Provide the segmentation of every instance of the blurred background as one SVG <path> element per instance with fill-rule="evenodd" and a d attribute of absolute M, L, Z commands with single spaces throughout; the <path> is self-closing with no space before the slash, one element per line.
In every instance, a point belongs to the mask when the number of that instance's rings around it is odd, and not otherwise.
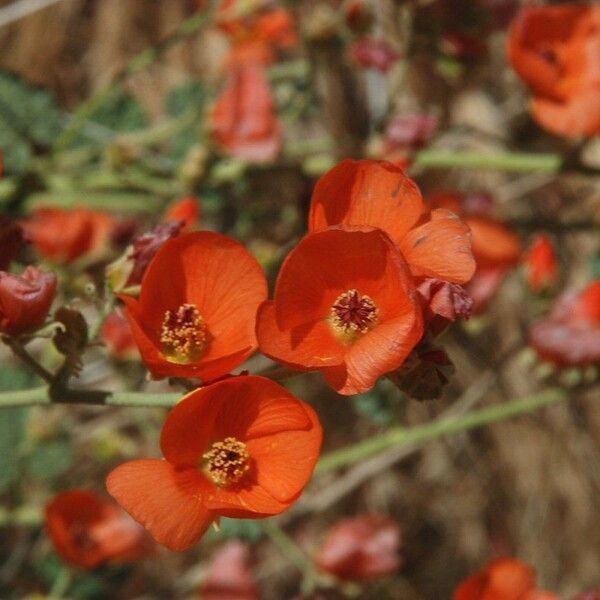
<path fill-rule="evenodd" d="M 542 129 L 529 114 L 531 93 L 511 67 L 506 51 L 509 23 L 524 2 L 505 0 L 303 0 L 295 2 L 238 2 L 242 26 L 221 14 L 215 3 L 187 0 L 62 0 L 51 2 L 0 0 L 0 141 L 5 173 L 0 180 L 0 209 L 14 219 L 26 219 L 40 207 L 82 207 L 108 212 L 120 222 L 125 241 L 155 226 L 173 201 L 192 195 L 200 210 L 199 227 L 218 230 L 243 241 L 274 279 L 283 258 L 304 233 L 310 196 L 316 179 L 343 157 L 391 159 L 408 170 L 430 202 L 499 228 L 483 234 L 473 316 L 444 333 L 443 346 L 456 370 L 433 400 L 418 402 L 386 380 L 366 395 L 340 398 L 317 377 L 304 374 L 285 383 L 293 392 L 316 405 L 325 427 L 327 452 L 375 435 L 395 424 L 410 426 L 559 387 L 570 399 L 531 414 L 418 446 L 391 450 L 342 471 L 317 476 L 295 507 L 278 521 L 309 558 L 318 555 L 326 531 L 344 517 L 375 513 L 392 518 L 401 530 L 400 564 L 392 573 L 361 586 L 325 592 L 327 598 L 344 593 L 367 599 L 436 600 L 450 598 L 458 583 L 495 556 L 518 556 L 536 568 L 540 585 L 567 598 L 600 584 L 600 394 L 597 366 L 545 363 L 530 345 L 532 324 L 548 316 L 561 292 L 582 289 L 600 276 L 600 137 L 569 140 Z M 211 532 L 195 549 L 180 555 L 161 550 L 152 561 L 73 572 L 68 577 L 43 528 L 43 506 L 58 491 L 79 486 L 104 493 L 104 478 L 111 468 L 127 459 L 159 455 L 158 438 L 166 410 L 48 406 L 0 411 L 0 597 L 8 599 L 49 596 L 87 599 L 198 598 L 214 555 L 228 539 L 243 539 L 252 574 L 265 600 L 293 598 L 300 593 L 301 572 L 260 523 L 225 521 L 220 532 Z M 115 389 L 167 390 L 167 382 L 148 382 L 136 351 L 123 353 L 104 338 L 109 350 L 99 345 L 88 350 L 78 385 Z M 91 318 L 99 311 L 94 294 L 102 287 L 103 268 L 125 248 L 116 238 L 91 261 L 63 266 L 66 293 Z M 267 80 L 224 97 L 234 80 L 235 61 L 260 51 Z M 4 392 L 36 386 L 35 377 L 2 349 L 0 387 Z M 529 249 L 543 233 L 553 256 L 542 286 L 532 279 Z M 255 25 L 255 12 L 285 9 L 290 22 L 274 32 Z M 251 130 L 251 150 L 235 137 L 244 126 Z M 271 363 L 255 356 L 247 367 L 253 372 Z M 537 163 L 530 169 L 516 153 L 529 153 Z M 38 250 L 27 246 L 23 255 L 31 261 Z M 466 156 L 465 163 L 455 165 L 450 157 Z"/>

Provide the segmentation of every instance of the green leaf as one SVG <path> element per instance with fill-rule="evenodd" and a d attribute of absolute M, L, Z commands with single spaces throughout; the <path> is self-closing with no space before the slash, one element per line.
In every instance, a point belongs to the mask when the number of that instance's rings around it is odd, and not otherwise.
<path fill-rule="evenodd" d="M 91 127 L 95 125 L 103 126 L 112 132 L 129 132 L 146 128 L 149 124 L 149 118 L 147 113 L 143 106 L 133 96 L 122 90 L 116 90 L 111 96 L 110 95 L 94 115 L 91 123 Z"/>
<path fill-rule="evenodd" d="M 592 279 L 600 279 L 600 251 L 591 259 L 590 264 L 590 275 Z"/>
<path fill-rule="evenodd" d="M 25 81 L 12 74 L 0 72 L 0 149 L 4 150 L 5 167 L 8 172 L 18 173 L 26 170 L 29 161 L 34 154 L 38 154 L 48 148 L 61 131 L 61 116 L 60 111 L 52 94 L 46 90 L 28 85 Z"/>

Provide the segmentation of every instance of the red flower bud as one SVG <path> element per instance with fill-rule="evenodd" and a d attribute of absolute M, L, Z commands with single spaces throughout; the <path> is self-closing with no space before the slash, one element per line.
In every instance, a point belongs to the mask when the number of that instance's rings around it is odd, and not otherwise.
<path fill-rule="evenodd" d="M 249 548 L 239 541 L 235 540 L 224 544 L 215 554 L 210 564 L 206 578 L 201 589 L 201 600 L 258 600 L 259 596 L 256 584 L 249 566 Z"/>
<path fill-rule="evenodd" d="M 360 65 L 366 68 L 372 68 L 380 72 L 384 73 L 388 72 L 391 68 L 399 59 L 400 55 L 384 41 L 370 38 L 364 38 L 354 43 L 351 47 L 351 53 L 354 60 Z"/>
<path fill-rule="evenodd" d="M 190 195 L 179 200 L 170 205 L 165 214 L 164 221 L 183 221 L 184 230 L 189 230 L 197 225 L 200 217 L 200 208 L 199 199 Z"/>
<path fill-rule="evenodd" d="M 28 266 L 21 276 L 0 271 L 0 331 L 10 335 L 16 335 L 34 330 L 40 327 L 45 321 L 56 292 L 57 280 L 55 273 L 45 272 L 36 267 Z"/>
<path fill-rule="evenodd" d="M 397 553 L 401 538 L 399 525 L 393 520 L 382 516 L 361 516 L 340 521 L 330 530 L 317 558 L 317 562 L 320 568 L 344 580 L 357 581 L 373 579 L 393 573 L 400 567 L 401 560 Z"/>
<path fill-rule="evenodd" d="M 133 244 L 133 252 L 128 258 L 134 261 L 133 269 L 127 281 L 127 286 L 131 286 L 140 284 L 146 269 L 151 260 L 162 245 L 167 241 L 180 235 L 184 226 L 184 221 L 168 221 L 158 225 L 152 230 L 134 239 Z"/>
<path fill-rule="evenodd" d="M 527 275 L 528 285 L 533 292 L 540 292 L 552 287 L 558 282 L 559 274 L 558 262 L 554 247 L 549 237 L 545 235 L 538 235 L 535 238 L 524 260 Z"/>
<path fill-rule="evenodd" d="M 425 318 L 428 330 L 434 335 L 438 335 L 452 322 L 460 318 L 467 319 L 472 315 L 473 300 L 469 294 L 459 285 L 438 279 L 426 279 L 418 286 L 417 290 L 422 300 Z"/>

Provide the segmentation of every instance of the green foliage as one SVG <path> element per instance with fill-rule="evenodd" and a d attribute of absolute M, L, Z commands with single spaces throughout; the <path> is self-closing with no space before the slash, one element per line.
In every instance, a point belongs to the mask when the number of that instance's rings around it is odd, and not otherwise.
<path fill-rule="evenodd" d="M 95 113 L 93 117 L 93 123 L 107 128 L 115 132 L 129 132 L 145 128 L 149 126 L 150 121 L 147 113 L 143 107 L 135 98 L 125 91 L 117 89 L 108 97 L 102 105 Z"/>
<path fill-rule="evenodd" d="M 27 408 L 9 408 L 0 410 L 0 493 L 4 491 L 19 478 L 19 461 L 22 444 L 25 434 L 25 426 L 27 415 Z M 27 371 L 12 365 L 1 365 L 0 370 L 0 390 L 6 391 L 24 389 L 32 385 L 33 376 Z"/>
<path fill-rule="evenodd" d="M 0 72 L 0 149 L 4 150 L 5 166 L 8 172 L 23 172 L 32 156 L 49 148 L 61 130 L 61 115 L 54 97 L 49 91 L 28 85 L 25 81 L 11 74 L 4 72 Z"/>
<path fill-rule="evenodd" d="M 592 279 L 600 279 L 600 252 L 594 256 L 590 262 L 590 275 Z"/>
<path fill-rule="evenodd" d="M 392 423 L 394 416 L 396 410 L 400 407 L 400 403 L 404 397 L 398 390 L 390 380 L 383 379 L 378 381 L 375 387 L 370 391 L 363 394 L 352 396 L 352 402 L 356 411 L 363 417 L 377 425 L 386 426 Z"/>

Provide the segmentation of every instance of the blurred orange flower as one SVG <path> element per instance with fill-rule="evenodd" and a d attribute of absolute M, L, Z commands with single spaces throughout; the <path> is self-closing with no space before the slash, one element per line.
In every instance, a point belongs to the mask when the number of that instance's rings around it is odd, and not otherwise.
<path fill-rule="evenodd" d="M 90 569 L 106 563 L 123 563 L 136 561 L 152 556 L 155 551 L 154 545 L 143 529 L 125 513 L 111 502 L 98 494 L 87 490 L 70 490 L 58 494 L 46 507 L 46 528 L 57 552 L 64 560 L 79 568 Z"/>
<path fill-rule="evenodd" d="M 280 152 L 282 144 L 282 126 L 275 111 L 273 95 L 267 77 L 264 66 L 257 61 L 249 61 L 242 64 L 230 67 L 225 88 L 214 104 L 212 111 L 212 124 L 215 141 L 226 153 L 250 162 L 259 163 L 273 161 Z"/>
<path fill-rule="evenodd" d="M 209 565 L 207 574 L 201 588 L 200 596 L 201 600 L 259 600 L 258 590 L 249 565 L 249 548 L 237 539 L 228 542 L 218 549 Z"/>
<path fill-rule="evenodd" d="M 529 286 L 531 290 L 537 293 L 552 287 L 558 283 L 559 275 L 559 266 L 555 250 L 551 240 L 547 235 L 540 234 L 535 237 L 524 259 L 524 264 Z"/>
<path fill-rule="evenodd" d="M 374 579 L 391 574 L 398 570 L 401 562 L 398 552 L 401 537 L 399 525 L 392 519 L 381 516 L 362 516 L 341 520 L 329 531 L 317 558 L 319 568 L 344 580 L 351 581 L 361 581 Z"/>
<path fill-rule="evenodd" d="M 294 397 L 283 387 L 266 378 L 254 376 L 241 376 L 224 380 L 191 392 L 172 410 L 162 430 L 161 448 L 166 460 L 150 459 L 132 461 L 119 466 L 108 475 L 107 484 L 108 491 L 132 516 L 146 527 L 157 541 L 175 551 L 183 551 L 195 544 L 212 522 L 224 517 L 256 519 L 278 514 L 286 510 L 297 500 L 310 478 L 320 453 L 322 438 L 322 429 L 316 414 L 310 406 Z"/>
<path fill-rule="evenodd" d="M 525 6 L 513 20 L 510 31 L 508 49 L 510 61 L 515 70 L 532 89 L 534 96 L 532 114 L 540 125 L 555 134 L 567 137 L 592 136 L 600 133 L 600 59 L 600 6 L 596 4 L 578 3 L 569 3 L 556 6 Z"/>
<path fill-rule="evenodd" d="M 0 332 L 12 335 L 17 335 L 35 330 L 43 325 L 55 296 L 57 284 L 57 276 L 53 273 L 45 272 L 35 266 L 28 266 L 21 275 L 17 275 L 0 271 Z"/>
<path fill-rule="evenodd" d="M 473 275 L 475 268 L 471 247 L 469 228 L 453 213 L 445 209 L 426 210 L 416 184 L 400 169 L 389 162 L 369 160 L 345 160 L 321 177 L 317 183 L 312 198 L 309 217 L 309 231 L 317 231 L 337 224 L 376 227 L 382 229 L 396 242 L 409 265 L 412 275 L 417 278 L 431 277 L 460 284 L 467 282 Z"/>
<path fill-rule="evenodd" d="M 541 358 L 560 366 L 578 367 L 594 364 L 600 364 L 600 280 L 596 280 L 580 292 L 568 291 L 561 295 L 556 302 L 549 316 L 534 323 L 531 327 L 529 333 L 529 341 Z"/>
<path fill-rule="evenodd" d="M 193 196 L 188 196 L 176 201 L 169 206 L 162 221 L 182 221 L 184 230 L 190 230 L 198 225 L 200 218 L 200 203 L 199 199 Z"/>
<path fill-rule="evenodd" d="M 139 300 L 125 295 L 118 296 L 124 301 L 133 334 L 144 361 L 154 377 L 197 377 L 206 381 L 220 377 L 239 365 L 256 350 L 257 344 L 254 330 L 258 306 L 267 298 L 267 283 L 263 270 L 256 260 L 239 242 L 218 233 L 204 231 L 188 233 L 167 242 L 160 248 L 150 263 L 143 278 Z"/>
<path fill-rule="evenodd" d="M 490 562 L 486 568 L 463 581 L 454 593 L 453 600 L 559 600 L 556 595 L 537 589 L 535 570 L 517 559 L 507 558 Z"/>
<path fill-rule="evenodd" d="M 120 360 L 139 357 L 137 345 L 130 325 L 127 319 L 115 311 L 108 316 L 102 328 L 102 338 L 112 356 Z"/>
<path fill-rule="evenodd" d="M 81 208 L 66 210 L 59 208 L 40 208 L 33 211 L 31 218 L 23 221 L 22 225 L 40 255 L 49 260 L 58 263 L 70 263 L 81 257 L 94 251 L 100 251 L 110 243 L 111 237 L 116 228 L 117 220 L 108 213 Z"/>
<path fill-rule="evenodd" d="M 340 393 L 348 395 L 368 391 L 375 383 L 377 378 L 399 367 L 423 334 L 422 314 L 416 292 L 406 264 L 398 248 L 383 231 L 369 227 L 346 228 L 341 226 L 307 235 L 287 257 L 277 279 L 273 301 L 264 303 L 259 310 L 257 334 L 261 350 L 268 356 L 289 366 L 303 370 L 320 370 L 330 385 Z"/>

